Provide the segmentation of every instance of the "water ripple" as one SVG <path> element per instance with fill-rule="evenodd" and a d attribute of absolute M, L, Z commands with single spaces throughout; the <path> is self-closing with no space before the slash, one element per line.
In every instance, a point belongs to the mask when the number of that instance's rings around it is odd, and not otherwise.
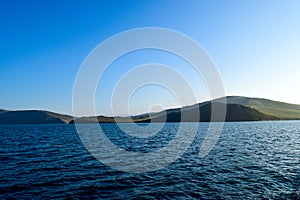
<path fill-rule="evenodd" d="M 0 199 L 32 199 L 32 197 L 39 199 L 47 198 L 66 199 L 101 199 L 105 198 L 112 199 L 230 199 L 300 199 L 300 121 L 295 121 L 283 122 L 257 122 L 225 123 L 224 129 L 218 143 L 208 156 L 200 159 L 198 155 L 200 146 L 208 127 L 207 123 L 200 123 L 198 134 L 191 146 L 184 155 L 175 162 L 164 169 L 143 174 L 130 174 L 116 171 L 102 164 L 89 154 L 81 142 L 73 125 L 34 125 L 0 126 L 1 139 L 0 144 Z M 176 133 L 178 125 L 173 123 L 166 126 L 161 134 L 147 139 L 138 139 L 126 136 L 117 129 L 114 124 L 107 124 L 103 126 L 111 140 L 116 144 L 128 150 L 148 152 L 160 148 L 168 143 Z"/>

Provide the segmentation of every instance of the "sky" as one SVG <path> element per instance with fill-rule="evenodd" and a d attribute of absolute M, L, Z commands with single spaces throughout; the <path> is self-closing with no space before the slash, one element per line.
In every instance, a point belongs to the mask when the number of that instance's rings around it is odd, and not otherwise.
<path fill-rule="evenodd" d="M 182 33 L 192 38 L 203 47 L 215 64 L 222 79 L 226 95 L 234 95 L 265 98 L 292 103 L 300 104 L 300 93 L 299 89 L 300 81 L 300 1 L 263 0 L 225 1 L 194 0 L 184 1 L 175 0 L 113 1 L 62 1 L 54 0 L 36 1 L 30 0 L 26 1 L 2 0 L 0 4 L 0 91 L 0 109 L 18 110 L 25 109 L 48 110 L 61 113 L 72 114 L 72 93 L 77 74 L 83 61 L 96 46 L 106 39 L 120 32 L 136 28 L 151 27 L 159 27 L 171 29 Z M 196 76 L 191 66 L 181 59 L 169 53 L 153 50 L 141 50 L 121 57 L 112 64 L 99 83 L 95 97 L 97 114 L 108 115 L 127 115 L 128 108 L 116 106 L 114 114 L 111 110 L 111 97 L 113 89 L 123 75 L 135 67 L 147 63 L 162 63 L 170 66 L 184 77 L 194 89 L 198 102 L 210 99 L 203 77 Z M 134 114 L 197 103 L 187 97 L 184 102 L 179 102 L 169 89 L 153 84 L 138 88 L 129 100 L 117 99 L 116 104 L 122 105 L 124 101 L 128 102 L 130 114 Z M 82 116 L 91 114 L 85 113 L 82 107 Z"/>

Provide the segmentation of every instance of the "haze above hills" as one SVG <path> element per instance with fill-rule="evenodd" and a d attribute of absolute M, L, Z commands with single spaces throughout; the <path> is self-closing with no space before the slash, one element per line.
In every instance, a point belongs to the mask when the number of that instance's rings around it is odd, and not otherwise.
<path fill-rule="evenodd" d="M 225 97 L 227 102 L 227 111 L 225 121 L 254 121 L 277 120 L 300 120 L 300 105 L 286 103 L 259 98 L 253 98 L 238 96 L 230 96 Z M 158 122 L 180 122 L 183 113 L 188 117 L 183 121 L 200 122 L 206 122 L 211 121 L 211 105 L 222 106 L 221 102 L 225 99 L 221 98 L 215 100 L 194 104 L 196 105 L 188 106 L 182 108 L 168 109 L 160 112 L 148 114 L 148 113 L 136 116 L 128 117 L 110 117 L 104 116 L 75 118 L 76 122 L 81 123 L 99 123 L 128 122 L 151 122 L 149 121 Z M 11 111 L 0 109 L 0 124 L 65 124 L 74 123 L 73 116 L 65 115 L 47 111 L 33 110 Z M 198 110 L 194 109 L 198 109 L 200 116 L 199 118 L 194 118 L 191 114 Z"/>

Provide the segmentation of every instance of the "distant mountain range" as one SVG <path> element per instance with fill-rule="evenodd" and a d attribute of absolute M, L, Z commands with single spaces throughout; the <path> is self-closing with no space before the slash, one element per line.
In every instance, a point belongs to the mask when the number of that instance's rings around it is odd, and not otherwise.
<path fill-rule="evenodd" d="M 110 117 L 104 116 L 75 118 L 76 122 L 81 123 L 102 123 L 125 122 L 134 122 L 138 123 L 154 121 L 155 122 L 180 122 L 182 113 L 187 116 L 184 121 L 189 122 L 207 122 L 211 120 L 211 110 L 212 104 L 216 106 L 222 106 L 222 101 L 226 98 L 227 104 L 226 103 L 227 111 L 225 121 L 255 121 L 278 120 L 300 120 L 300 105 L 286 103 L 259 98 L 253 98 L 237 96 L 230 96 L 222 98 L 200 103 L 194 105 L 181 108 L 169 109 L 160 112 L 129 117 Z M 64 115 L 52 112 L 36 110 L 11 111 L 0 109 L 0 124 L 65 124 L 74 123 L 74 120 L 72 116 Z M 200 112 L 200 117 L 198 118 L 192 117 L 196 110 Z"/>

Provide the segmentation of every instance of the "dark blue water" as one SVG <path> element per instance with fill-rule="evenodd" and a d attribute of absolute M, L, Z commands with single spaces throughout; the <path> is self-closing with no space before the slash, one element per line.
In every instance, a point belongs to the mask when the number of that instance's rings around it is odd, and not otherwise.
<path fill-rule="evenodd" d="M 226 123 L 217 144 L 208 156 L 202 158 L 198 158 L 199 148 L 208 124 L 200 123 L 198 134 L 188 150 L 182 157 L 172 164 L 161 170 L 139 174 L 120 172 L 106 166 L 91 156 L 83 145 L 73 125 L 30 125 L 0 126 L 0 133 L 1 137 L 0 144 L 0 199 L 40 199 L 44 198 L 79 199 L 100 199 L 104 198 L 139 199 L 172 199 L 176 198 L 183 199 L 253 199 L 257 198 L 276 199 L 300 199 L 300 121 L 295 121 L 283 122 L 250 122 Z M 104 129 L 109 130 L 110 137 L 117 145 L 122 145 L 129 150 L 138 151 L 150 151 L 166 144 L 174 134 L 178 124 L 169 123 L 164 128 L 164 133 L 169 132 L 169 136 L 164 134 L 160 137 L 154 137 L 149 141 L 144 141 L 130 148 L 132 138 L 119 134 L 115 124 L 104 124 Z"/>

